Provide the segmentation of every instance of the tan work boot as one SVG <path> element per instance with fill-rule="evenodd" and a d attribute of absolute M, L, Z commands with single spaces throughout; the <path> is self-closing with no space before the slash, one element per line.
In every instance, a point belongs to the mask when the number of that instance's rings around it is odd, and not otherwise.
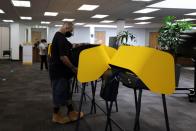
<path fill-rule="evenodd" d="M 69 118 L 72 122 L 77 120 L 79 112 L 73 111 L 72 111 L 68 113 L 68 116 Z M 80 112 L 80 119 L 84 117 L 84 113 L 82 112 Z"/>
<path fill-rule="evenodd" d="M 66 116 L 66 117 L 63 116 L 59 113 L 53 113 L 52 122 L 60 124 L 65 124 L 71 122 L 70 118 Z"/>

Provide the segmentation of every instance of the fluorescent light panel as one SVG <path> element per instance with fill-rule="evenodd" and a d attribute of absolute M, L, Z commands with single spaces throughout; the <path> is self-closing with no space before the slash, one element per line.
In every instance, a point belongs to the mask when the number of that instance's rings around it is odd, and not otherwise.
<path fill-rule="evenodd" d="M 92 18 L 101 18 L 99 19 L 104 18 L 110 16 L 108 15 L 97 14 L 91 17 Z"/>
<path fill-rule="evenodd" d="M 22 1 L 16 0 L 12 0 L 13 5 L 17 7 L 31 7 L 31 2 L 29 1 Z"/>
<path fill-rule="evenodd" d="M 176 21 L 192 21 L 196 20 L 196 19 L 190 18 L 187 18 L 178 20 Z"/>
<path fill-rule="evenodd" d="M 92 11 L 99 7 L 99 5 L 89 5 L 86 4 L 82 5 L 82 6 L 78 8 L 78 10 L 91 11 Z"/>
<path fill-rule="evenodd" d="M 52 22 L 45 21 L 41 21 L 41 24 L 50 24 Z"/>
<path fill-rule="evenodd" d="M 134 19 L 135 20 L 147 20 L 155 18 L 153 17 L 141 17 Z"/>
<path fill-rule="evenodd" d="M 92 24 L 88 24 L 83 27 L 91 27 L 104 28 L 117 28 L 117 26 L 115 25 L 102 25 Z M 134 26 L 126 26 L 123 28 L 132 28 Z"/>
<path fill-rule="evenodd" d="M 196 12 L 192 12 L 194 13 L 185 14 L 185 15 L 196 16 Z"/>
<path fill-rule="evenodd" d="M 73 25 L 84 25 L 86 23 L 76 23 Z"/>
<path fill-rule="evenodd" d="M 150 22 L 139 22 L 134 24 L 140 24 L 140 25 L 152 23 Z"/>
<path fill-rule="evenodd" d="M 139 10 L 132 13 L 149 13 L 154 12 L 159 10 L 161 9 L 148 8 L 144 8 L 146 9 Z"/>
<path fill-rule="evenodd" d="M 61 21 L 64 21 L 71 22 L 75 20 L 76 19 L 68 19 L 66 18 Z"/>
<path fill-rule="evenodd" d="M 32 17 L 29 17 L 21 16 L 20 19 L 25 20 L 32 20 Z"/>
<path fill-rule="evenodd" d="M 15 21 L 11 20 L 1 20 L 4 22 L 10 22 L 11 23 Z"/>
<path fill-rule="evenodd" d="M 124 28 L 126 29 L 127 28 L 132 28 L 134 26 L 125 26 Z"/>
<path fill-rule="evenodd" d="M 94 27 L 107 28 L 117 28 L 117 26 L 115 25 L 98 25 L 92 24 L 88 24 L 83 27 Z"/>
<path fill-rule="evenodd" d="M 46 12 L 45 11 L 44 16 L 57 16 L 58 14 L 58 12 Z"/>
<path fill-rule="evenodd" d="M 196 0 L 165 0 L 160 2 L 147 6 L 148 7 L 163 8 L 171 8 L 186 9 L 196 9 Z"/>
<path fill-rule="evenodd" d="M 151 0 L 131 0 L 134 1 L 145 1 L 143 2 L 153 1 Z"/>
<path fill-rule="evenodd" d="M 115 21 L 110 20 L 104 20 L 99 23 L 111 23 Z"/>
<path fill-rule="evenodd" d="M 60 27 L 64 25 L 62 25 L 55 25 L 55 27 Z"/>
<path fill-rule="evenodd" d="M 0 8 L 0 13 L 2 14 L 6 13 L 1 9 Z"/>

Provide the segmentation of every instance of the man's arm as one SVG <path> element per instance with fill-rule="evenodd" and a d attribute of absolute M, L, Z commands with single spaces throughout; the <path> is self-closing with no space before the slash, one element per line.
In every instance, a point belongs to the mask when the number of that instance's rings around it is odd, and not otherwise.
<path fill-rule="evenodd" d="M 67 66 L 75 73 L 77 73 L 77 69 L 71 62 L 67 56 L 61 56 L 60 59 L 63 63 Z"/>

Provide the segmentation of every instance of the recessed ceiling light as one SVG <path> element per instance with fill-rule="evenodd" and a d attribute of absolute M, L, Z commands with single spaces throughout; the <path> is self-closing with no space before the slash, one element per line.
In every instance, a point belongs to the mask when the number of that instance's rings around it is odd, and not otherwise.
<path fill-rule="evenodd" d="M 99 5 L 89 5 L 85 4 L 78 8 L 78 10 L 92 11 L 99 7 Z"/>
<path fill-rule="evenodd" d="M 45 11 L 44 16 L 57 16 L 58 14 L 58 12 L 46 12 Z"/>
<path fill-rule="evenodd" d="M 27 17 L 21 16 L 20 19 L 25 20 L 32 20 L 32 17 Z"/>
<path fill-rule="evenodd" d="M 11 20 L 1 20 L 4 22 L 10 22 L 11 23 L 15 21 Z"/>
<path fill-rule="evenodd" d="M 78 26 L 83 25 L 86 23 L 76 23 L 73 25 L 80 25 Z"/>
<path fill-rule="evenodd" d="M 137 22 L 139 23 L 134 23 L 137 24 L 148 24 L 152 22 Z"/>
<path fill-rule="evenodd" d="M 0 8 L 0 13 L 2 14 L 6 13 L 1 9 Z"/>
<path fill-rule="evenodd" d="M 134 26 L 126 26 L 123 28 L 132 28 Z"/>
<path fill-rule="evenodd" d="M 111 23 L 115 21 L 110 20 L 104 20 L 99 23 Z"/>
<path fill-rule="evenodd" d="M 175 20 L 178 21 L 192 21 L 196 20 L 196 19 L 190 18 L 184 18 L 186 19 Z"/>
<path fill-rule="evenodd" d="M 196 9 L 196 8 L 195 4 L 196 6 L 196 0 L 165 0 L 160 2 L 147 6 L 149 7 L 164 8 L 172 8 L 187 9 Z"/>
<path fill-rule="evenodd" d="M 153 1 L 151 0 L 131 0 L 134 1 L 145 1 L 143 2 Z"/>
<path fill-rule="evenodd" d="M 62 25 L 55 25 L 55 27 L 60 27 L 64 25 Z"/>
<path fill-rule="evenodd" d="M 101 18 L 99 19 L 104 18 L 110 16 L 108 15 L 97 14 L 91 17 L 92 18 Z"/>
<path fill-rule="evenodd" d="M 192 12 L 194 13 L 184 14 L 187 15 L 196 16 L 196 12 Z"/>
<path fill-rule="evenodd" d="M 154 12 L 159 10 L 161 9 L 148 8 L 144 8 L 146 9 L 139 10 L 132 13 L 149 13 Z"/>
<path fill-rule="evenodd" d="M 133 19 L 135 20 L 147 20 L 155 18 L 153 17 L 140 17 L 138 18 Z"/>
<path fill-rule="evenodd" d="M 76 19 L 68 19 L 66 18 L 61 21 L 64 21 L 71 22 L 75 20 Z"/>
<path fill-rule="evenodd" d="M 50 24 L 52 22 L 45 21 L 41 21 L 41 24 Z"/>
<path fill-rule="evenodd" d="M 107 28 L 117 28 L 117 26 L 115 25 L 98 25 L 92 24 L 88 24 L 83 27 L 94 27 Z"/>
<path fill-rule="evenodd" d="M 12 0 L 12 4 L 17 7 L 31 7 L 31 2 L 29 1 L 22 1 L 16 0 Z"/>

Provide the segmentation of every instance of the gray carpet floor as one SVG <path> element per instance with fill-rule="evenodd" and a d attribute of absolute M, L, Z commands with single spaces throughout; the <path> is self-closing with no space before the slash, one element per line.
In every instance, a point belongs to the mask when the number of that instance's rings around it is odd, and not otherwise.
<path fill-rule="evenodd" d="M 40 71 L 39 63 L 35 64 L 32 66 L 25 66 L 18 62 L 0 61 L 0 131 L 74 131 L 75 127 L 75 123 L 65 124 L 67 125 L 59 125 L 51 122 L 52 110 L 52 100 L 50 83 L 47 71 Z M 187 94 L 174 94 L 166 97 L 167 101 L 169 118 L 170 121 L 171 131 L 196 131 L 196 102 L 191 104 L 188 100 Z M 153 94 L 148 91 L 145 91 L 142 99 L 141 117 L 140 119 L 141 131 L 166 131 L 161 96 L 159 95 Z M 135 112 L 133 90 L 120 85 L 118 100 L 119 112 L 115 112 L 115 108 L 113 108 L 112 118 L 116 121 L 127 131 L 132 131 L 134 122 Z M 83 106 L 83 110 L 86 114 L 84 119 L 81 120 L 80 131 L 104 131 L 106 120 L 104 113 L 97 109 L 97 114 L 93 115 L 89 114 L 91 101 L 87 100 Z M 181 70 L 181 74 L 179 88 L 184 87 L 193 88 L 193 70 L 190 68 L 185 68 Z M 100 84 L 98 84 L 98 90 L 96 93 L 96 100 L 99 105 L 105 109 L 105 103 L 99 96 L 99 90 Z M 74 93 L 73 99 L 75 108 L 78 108 L 80 93 Z M 177 91 L 177 93 L 188 93 L 188 91 Z M 113 125 L 113 130 L 117 131 L 120 130 Z M 90 87 L 87 88 L 87 92 L 90 96 Z M 64 107 L 61 112 L 67 112 Z"/>

